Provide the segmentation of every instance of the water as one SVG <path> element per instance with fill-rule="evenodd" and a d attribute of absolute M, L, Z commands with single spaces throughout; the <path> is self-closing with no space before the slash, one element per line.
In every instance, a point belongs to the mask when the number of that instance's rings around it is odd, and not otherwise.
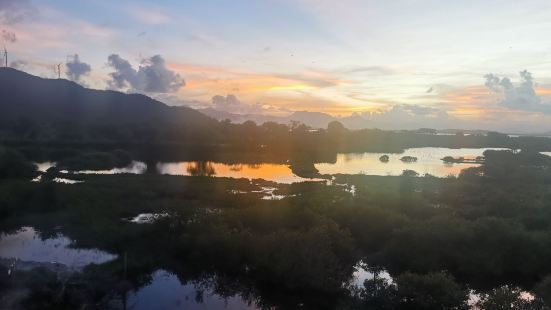
<path fill-rule="evenodd" d="M 73 173 L 80 174 L 123 174 L 127 173 L 132 174 L 142 174 L 146 172 L 147 170 L 147 166 L 145 163 L 137 161 L 132 161 L 130 165 L 126 167 L 120 168 L 116 168 L 104 170 L 86 170 L 76 171 Z"/>
<path fill-rule="evenodd" d="M 134 217 L 126 220 L 133 223 L 140 224 L 151 224 L 160 219 L 169 216 L 169 214 L 167 213 L 141 213 Z"/>
<path fill-rule="evenodd" d="M 461 157 L 472 159 L 483 155 L 484 150 L 504 150 L 497 148 L 464 148 L 460 149 L 438 148 L 411 148 L 400 154 L 382 153 L 344 153 L 338 154 L 336 163 L 320 163 L 315 165 L 321 174 L 345 174 L 388 175 L 401 175 L 403 171 L 407 169 L 415 171 L 421 175 L 430 174 L 439 177 L 445 177 L 449 175 L 457 175 L 463 169 L 479 166 L 474 163 L 444 163 L 441 159 L 446 156 Z M 194 176 L 192 175 L 255 179 L 259 178 L 280 183 L 291 183 L 312 180 L 295 176 L 287 164 L 257 164 L 253 165 L 239 164 L 229 164 L 210 162 L 189 162 L 161 163 L 157 165 L 157 170 L 162 174 Z M 412 156 L 417 157 L 417 162 L 405 163 L 399 159 L 404 156 Z M 379 158 L 383 155 L 389 155 L 389 162 L 383 163 Z"/>
<path fill-rule="evenodd" d="M 52 180 L 57 183 L 70 184 L 74 184 L 83 183 L 84 181 L 68 179 L 66 178 L 61 178 L 57 177 Z M 37 179 L 33 179 L 34 182 Z M 40 180 L 41 179 L 38 179 L 38 183 Z"/>
<path fill-rule="evenodd" d="M 11 234 L 4 234 L 0 235 L 0 258 L 10 260 L 15 259 L 29 263 L 55 263 L 64 265 L 70 269 L 79 269 L 90 264 L 100 264 L 114 259 L 118 256 L 106 252 L 95 249 L 79 249 L 71 248 L 72 241 L 61 234 L 55 237 L 44 239 L 40 238 L 39 234 L 33 227 L 23 227 L 18 232 Z"/>
<path fill-rule="evenodd" d="M 375 274 L 367 269 L 367 265 L 361 262 L 355 266 L 355 270 L 352 276 L 351 284 L 358 288 L 363 288 L 365 280 L 371 280 L 375 278 Z M 383 269 L 377 273 L 377 278 L 381 279 L 385 279 L 389 283 L 394 283 L 394 280 L 387 270 Z"/>
<path fill-rule="evenodd" d="M 283 195 L 276 195 L 274 192 L 278 189 L 274 187 L 261 187 L 261 190 L 256 191 L 252 191 L 254 194 L 254 192 L 266 194 L 260 199 L 267 200 L 280 200 L 285 198 L 289 196 Z"/>
<path fill-rule="evenodd" d="M 319 163 L 314 165 L 321 174 L 360 174 L 385 176 L 390 175 L 401 175 L 404 170 L 413 170 L 421 175 L 430 174 L 437 177 L 445 177 L 451 175 L 458 175 L 461 170 L 480 165 L 475 163 L 444 163 L 441 159 L 446 156 L 461 157 L 472 159 L 483 155 L 484 150 L 504 150 L 500 148 L 463 148 L 459 149 L 441 148 L 411 148 L 400 154 L 384 153 L 342 153 L 337 155 L 336 163 Z M 315 180 L 296 176 L 287 164 L 274 164 L 270 163 L 252 164 L 232 164 L 204 161 L 183 161 L 185 162 L 158 163 L 156 167 L 158 173 L 172 175 L 222 177 L 256 179 L 262 179 L 279 183 L 291 183 Z M 117 168 L 106 170 L 84 170 L 74 172 L 84 174 L 114 174 L 123 173 L 142 174 L 147 171 L 147 166 L 144 162 L 134 161 L 129 166 L 122 168 Z M 417 162 L 404 162 L 399 159 L 404 156 L 412 156 L 417 158 Z M 55 165 L 55 163 L 48 162 L 38 164 L 41 171 Z M 389 156 L 389 162 L 382 162 L 378 159 L 383 155 Z M 542 152 L 551 156 L 551 152 Z"/>
<path fill-rule="evenodd" d="M 254 304 L 250 304 L 242 298 L 238 296 L 224 298 L 208 290 L 204 290 L 200 287 L 192 283 L 181 283 L 177 276 L 164 270 L 158 270 L 152 276 L 152 282 L 148 285 L 129 295 L 127 300 L 128 308 L 136 310 L 157 309 L 173 310 L 182 309 L 225 309 L 229 310 L 248 309 L 258 309 Z"/>
<path fill-rule="evenodd" d="M 35 163 L 35 164 L 37 167 L 37 171 L 42 172 L 47 172 L 48 169 L 57 165 L 55 164 L 57 163 L 48 161 L 48 162 Z"/>
<path fill-rule="evenodd" d="M 262 179 L 279 183 L 292 183 L 312 180 L 294 175 L 289 166 L 285 164 L 229 164 L 210 162 L 179 162 L 177 163 L 158 163 L 157 168 L 158 172 L 162 174 L 194 176 L 210 176 L 236 178 L 258 179 Z"/>
<path fill-rule="evenodd" d="M 360 289 L 364 288 L 364 284 L 365 280 L 373 280 L 375 276 L 373 272 L 369 270 L 368 265 L 360 261 L 356 266 L 351 280 L 349 284 L 354 288 Z M 483 310 L 476 304 L 481 300 L 482 294 L 487 292 L 481 292 L 471 289 L 468 294 L 467 299 L 468 309 L 473 310 Z M 381 269 L 377 274 L 377 278 L 386 280 L 388 284 L 396 285 L 394 279 L 387 270 Z M 534 300 L 535 296 L 533 293 L 519 289 L 519 298 L 523 300 L 530 301 Z"/>
<path fill-rule="evenodd" d="M 57 177 L 51 180 L 54 181 L 52 182 L 67 184 L 77 184 L 82 183 L 85 181 L 78 180 L 74 180 L 65 178 L 61 178 Z M 30 181 L 32 182 L 42 182 L 42 175 L 40 175 L 35 178 Z"/>
<path fill-rule="evenodd" d="M 484 151 L 491 148 L 464 148 L 460 149 L 438 148 L 411 148 L 400 154 L 382 153 L 356 153 L 338 154 L 336 163 L 326 163 L 316 164 L 315 167 L 323 174 L 355 174 L 378 175 L 382 176 L 391 175 L 401 175 L 405 169 L 417 171 L 420 175 L 429 174 L 438 177 L 445 177 L 451 175 L 457 175 L 461 170 L 479 165 L 474 163 L 444 163 L 441 159 L 446 156 L 459 157 L 463 157 L 467 159 L 473 159 L 478 156 L 482 156 Z M 403 162 L 399 159 L 404 156 L 410 156 L 417 157 L 417 162 Z M 385 163 L 380 161 L 381 155 L 389 155 L 389 161 Z M 503 150 L 493 148 L 490 150 Z"/>

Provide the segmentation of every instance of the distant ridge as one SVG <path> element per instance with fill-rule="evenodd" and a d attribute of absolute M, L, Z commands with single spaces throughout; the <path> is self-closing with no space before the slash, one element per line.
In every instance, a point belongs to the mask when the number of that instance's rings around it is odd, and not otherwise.
<path fill-rule="evenodd" d="M 0 121 L 11 121 L 23 118 L 35 121 L 72 121 L 84 123 L 162 123 L 172 123 L 187 126 L 206 126 L 211 123 L 215 124 L 216 120 L 188 107 L 173 107 L 141 94 L 128 94 L 115 91 L 89 89 L 71 81 L 63 79 L 48 79 L 34 76 L 12 68 L 0 68 Z"/>
<path fill-rule="evenodd" d="M 198 111 L 213 118 L 221 121 L 227 119 L 235 123 L 242 123 L 249 120 L 259 124 L 267 122 L 274 122 L 284 124 L 288 124 L 294 121 L 302 123 L 313 128 L 326 128 L 329 123 L 333 121 L 340 121 L 347 129 L 360 129 L 369 128 L 370 122 L 358 116 L 351 116 L 340 118 L 335 117 L 325 113 L 320 112 L 296 111 L 287 116 L 274 116 L 259 114 L 238 114 L 216 110 L 212 108 L 198 109 Z"/>

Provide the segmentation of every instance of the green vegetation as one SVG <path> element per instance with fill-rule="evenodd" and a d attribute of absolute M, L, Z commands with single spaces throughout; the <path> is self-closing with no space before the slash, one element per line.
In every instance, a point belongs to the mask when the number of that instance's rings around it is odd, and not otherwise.
<path fill-rule="evenodd" d="M 470 289 L 480 293 L 480 305 L 485 309 L 502 309 L 503 305 L 512 304 L 529 309 L 548 309 L 551 271 L 551 175 L 549 158 L 531 152 L 487 151 L 484 166 L 465 170 L 458 178 L 413 177 L 412 172 L 396 177 L 354 175 L 337 175 L 331 186 L 318 181 L 285 185 L 258 180 L 212 178 L 204 176 L 187 177 L 155 175 L 81 175 L 83 183 L 72 185 L 54 183 L 47 180 L 39 183 L 30 182 L 26 172 L 30 166 L 21 154 L 4 149 L 0 167 L 19 167 L 0 179 L 0 231 L 10 233 L 24 226 L 34 226 L 45 237 L 62 233 L 75 241 L 74 247 L 101 249 L 119 255 L 115 261 L 87 268 L 64 279 L 52 270 L 17 271 L 11 278 L 5 270 L 0 270 L 0 290 L 13 297 L 14 292 L 27 291 L 15 303 L 24 308 L 61 309 L 105 307 L 122 302 L 126 293 L 147 284 L 152 272 L 161 268 L 176 273 L 180 279 L 202 283 L 222 297 L 238 295 L 263 307 L 294 309 L 300 304 L 306 309 L 465 309 Z M 387 269 L 394 278 L 392 282 L 380 277 L 366 280 L 363 288 L 351 289 L 348 285 L 356 264 L 362 260 L 376 273 Z M 136 224 L 123 220 L 141 213 L 166 213 L 170 215 L 150 224 Z M 276 193 L 288 196 L 281 200 L 260 200 L 262 186 L 277 187 Z M 522 289 L 535 293 L 535 300 L 523 300 Z M 339 184 L 355 185 L 356 191 L 352 194 Z M 123 258 L 126 252 L 128 259 L 126 271 Z M 97 158 L 95 153 L 80 158 Z"/>
<path fill-rule="evenodd" d="M 476 148 L 489 147 L 519 149 L 534 151 L 551 151 L 551 139 L 535 137 L 511 137 L 498 133 L 446 136 L 427 134 L 422 131 L 386 131 L 375 129 L 368 129 L 352 131 L 345 128 L 339 122 L 332 122 L 327 129 L 312 130 L 304 125 L 295 123 L 287 125 L 270 122 L 259 124 L 249 121 L 242 124 L 233 124 L 228 121 L 217 122 L 213 120 L 193 128 L 183 124 L 170 122 L 160 124 L 127 122 L 106 124 L 93 122 L 81 123 L 66 121 L 53 121 L 43 122 L 27 119 L 18 119 L 0 125 L 0 143 L 16 148 L 34 160 L 70 160 L 82 153 L 111 153 L 117 150 L 124 150 L 134 159 L 149 163 L 157 161 L 185 161 L 189 160 L 220 161 L 229 163 L 238 161 L 263 162 L 285 163 L 288 159 L 303 163 L 336 162 L 337 153 L 364 152 L 385 152 L 401 153 L 407 148 L 423 147 Z"/>
<path fill-rule="evenodd" d="M 2 148 L 0 145 L 0 179 L 15 179 L 19 178 L 26 179 L 31 178 L 37 175 L 36 170 L 37 167 L 26 159 L 24 155 L 17 151 L 10 149 Z"/>
<path fill-rule="evenodd" d="M 551 158 L 537 152 L 551 150 L 551 139 L 535 137 L 511 137 L 499 133 L 441 136 L 429 128 L 416 131 L 348 130 L 340 122 L 331 122 L 326 129 L 313 130 L 302 124 L 218 122 L 188 108 L 168 106 L 141 95 L 89 90 L 67 81 L 39 79 L 8 68 L 1 77 L 7 94 L 0 118 L 0 233 L 10 234 L 27 225 L 37 230 L 42 238 L 64 235 L 74 241 L 73 248 L 95 248 L 115 254 L 117 258 L 101 265 L 89 265 L 77 272 L 50 262 L 31 266 L 0 258 L 0 309 L 126 309 L 129 294 L 151 283 L 154 271 L 168 270 L 184 283 L 200 288 L 195 299 L 200 301 L 204 290 L 225 298 L 237 296 L 264 309 L 467 309 L 469 299 L 481 309 L 549 309 L 551 293 Z M 516 151 L 488 151 L 474 161 L 483 165 L 463 171 L 458 177 L 437 178 L 406 169 L 401 176 L 321 175 L 313 163 L 336 161 L 337 153 L 370 152 L 398 153 L 412 147 L 480 148 L 485 147 L 508 148 Z M 209 161 L 232 163 L 286 163 L 299 176 L 325 178 L 331 182 L 310 182 L 287 185 L 258 180 L 212 178 L 214 171 Z M 93 170 L 127 166 L 133 159 L 145 162 L 151 171 L 143 175 L 84 175 L 60 174 L 59 170 Z M 197 161 L 189 170 L 189 177 L 154 174 L 156 162 Z M 33 161 L 57 161 L 57 167 L 41 174 L 41 182 L 29 182 L 39 174 Z M 355 267 L 360 265 L 373 274 L 360 287 L 352 283 Z M 148 224 L 137 224 L 128 220 L 142 213 L 167 214 Z M 59 177 L 78 178 L 83 183 L 63 184 L 54 182 Z M 265 201 L 266 188 L 283 199 Z M 466 162 L 466 158 L 445 158 L 445 163 Z M 404 162 L 416 162 L 416 157 L 403 156 Z M 386 163 L 390 156 L 382 155 L 379 160 Z"/>
<path fill-rule="evenodd" d="M 408 163 L 417 162 L 417 157 L 411 156 L 404 156 L 399 159 L 402 161 Z"/>

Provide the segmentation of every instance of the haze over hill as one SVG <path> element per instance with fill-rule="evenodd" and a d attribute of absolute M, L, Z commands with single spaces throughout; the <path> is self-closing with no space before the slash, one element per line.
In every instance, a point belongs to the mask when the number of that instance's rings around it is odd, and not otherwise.
<path fill-rule="evenodd" d="M 248 121 L 253 121 L 258 124 L 266 122 L 274 122 L 284 124 L 289 124 L 293 122 L 299 122 L 313 128 L 326 128 L 329 123 L 333 121 L 337 121 L 343 124 L 347 128 L 352 130 L 367 129 L 398 130 L 414 130 L 428 128 L 434 129 L 442 133 L 452 134 L 457 132 L 470 133 L 484 133 L 490 131 L 497 131 L 516 134 L 547 136 L 551 135 L 551 131 L 544 132 L 536 128 L 524 128 L 506 123 L 499 127 L 470 122 L 462 121 L 455 119 L 451 120 L 447 115 L 435 116 L 429 118 L 425 115 L 413 115 L 400 106 L 398 106 L 385 113 L 373 114 L 366 114 L 356 113 L 349 116 L 338 117 L 319 112 L 299 111 L 292 112 L 286 116 L 276 116 L 260 114 L 244 114 L 232 113 L 211 108 L 202 109 L 198 109 L 198 111 L 220 121 L 227 120 L 236 123 L 242 123 Z"/>
<path fill-rule="evenodd" d="M 108 90 L 96 90 L 87 88 L 67 79 L 50 79 L 38 77 L 12 68 L 0 68 L 0 95 L 3 99 L 0 105 L 0 121 L 23 119 L 41 122 L 48 121 L 68 121 L 80 123 L 109 124 L 137 123 L 174 124 L 193 129 L 212 127 L 217 121 L 228 120 L 234 123 L 242 123 L 246 121 L 253 121 L 259 125 L 268 122 L 287 124 L 298 122 L 313 128 L 326 128 L 331 121 L 340 121 L 348 130 L 376 128 L 386 130 L 415 130 L 421 128 L 432 128 L 442 131 L 452 132 L 461 130 L 465 132 L 495 130 L 491 127 L 476 127 L 476 123 L 462 122 L 445 114 L 429 115 L 431 111 L 419 111 L 411 106 L 397 106 L 385 113 L 374 114 L 356 113 L 349 116 L 339 117 L 320 112 L 300 111 L 292 111 L 286 116 L 276 116 L 257 113 L 240 114 L 209 108 L 195 110 L 186 106 L 171 106 L 145 95 Z M 516 131 L 514 127 L 501 127 L 503 132 L 546 135 L 534 129 Z"/>
<path fill-rule="evenodd" d="M 0 95 L 2 99 L 0 120 L 6 120 L 27 119 L 35 121 L 68 121 L 88 123 L 136 123 L 140 122 L 175 123 L 193 126 L 205 126 L 215 121 L 228 119 L 236 123 L 242 123 L 248 120 L 261 124 L 267 122 L 275 122 L 285 124 L 293 122 L 299 122 L 314 128 L 326 128 L 330 122 L 338 120 L 346 127 L 350 129 L 376 128 L 385 129 L 417 129 L 423 127 L 423 123 L 415 120 L 403 123 L 397 128 L 393 123 L 382 120 L 369 120 L 359 114 L 339 118 L 320 112 L 296 111 L 287 116 L 274 116 L 259 114 L 239 114 L 222 111 L 211 108 L 196 110 L 183 106 L 170 106 L 142 94 L 132 94 L 109 90 L 97 90 L 86 88 L 72 81 L 64 79 L 48 79 L 34 76 L 12 68 L 0 68 Z"/>
<path fill-rule="evenodd" d="M 551 49 L 545 39 L 551 29 L 551 0 L 450 1 L 426 0 L 363 1 L 359 0 L 221 0 L 187 1 L 0 0 L 0 310 L 116 309 L 303 310 L 365 309 L 464 310 L 522 309 L 551 310 Z"/>

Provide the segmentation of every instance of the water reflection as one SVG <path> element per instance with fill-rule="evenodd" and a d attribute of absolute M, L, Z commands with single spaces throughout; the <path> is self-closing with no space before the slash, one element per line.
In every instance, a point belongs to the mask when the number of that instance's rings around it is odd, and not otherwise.
<path fill-rule="evenodd" d="M 79 269 L 90 264 L 100 264 L 115 259 L 117 256 L 95 249 L 79 249 L 71 248 L 72 241 L 61 234 L 51 238 L 42 239 L 37 231 L 31 227 L 23 227 L 18 232 L 11 234 L 2 234 L 0 237 L 0 258 L 7 259 L 14 259 L 29 263 L 54 263 L 64 265 L 70 269 Z"/>
<path fill-rule="evenodd" d="M 482 149 L 472 148 L 453 149 L 445 148 L 411 148 L 400 154 L 370 153 L 360 153 L 338 154 L 336 163 L 328 163 L 316 164 L 315 167 L 323 174 L 355 174 L 378 175 L 401 175 L 404 170 L 413 170 L 421 175 L 428 174 L 439 177 L 445 177 L 449 175 L 457 175 L 462 169 L 479 166 L 473 163 L 443 163 L 442 158 L 446 156 L 458 157 L 462 157 L 466 159 L 474 159 L 478 156 L 482 156 L 484 151 L 489 149 L 494 150 L 503 150 L 496 148 L 486 148 Z M 405 156 L 409 156 L 417 158 L 416 162 L 406 162 L 399 160 Z M 388 161 L 381 161 L 380 158 L 386 154 L 388 157 Z"/>
<path fill-rule="evenodd" d="M 400 154 L 382 153 L 346 153 L 338 154 L 335 163 L 319 163 L 314 166 L 323 175 L 343 174 L 390 175 L 401 175 L 404 170 L 412 170 L 422 175 L 429 174 L 439 177 L 445 177 L 449 175 L 457 175 L 461 170 L 480 165 L 476 163 L 446 163 L 441 160 L 448 155 L 455 158 L 461 157 L 467 160 L 473 160 L 482 155 L 485 150 L 504 150 L 500 148 L 463 148 L 459 149 L 439 148 L 411 148 Z M 288 164 L 257 163 L 253 164 L 237 163 L 224 163 L 208 161 L 183 161 L 185 162 L 157 163 L 155 167 L 157 172 L 161 174 L 192 176 L 225 177 L 234 178 L 263 179 L 280 183 L 292 183 L 314 180 L 309 178 L 296 176 Z M 73 172 L 77 174 L 116 174 L 123 173 L 142 174 L 147 172 L 148 168 L 144 162 L 134 161 L 129 166 L 122 168 L 117 168 L 106 170 L 85 170 Z M 55 162 L 37 163 L 42 172 L 55 165 Z M 408 161 L 400 160 L 409 157 L 417 160 Z M 542 154 L 551 155 L 551 152 L 542 152 Z M 69 171 L 60 171 L 66 173 Z"/>
<path fill-rule="evenodd" d="M 204 161 L 200 162 L 188 163 L 186 170 L 191 176 L 213 176 L 216 174 L 215 169 L 212 163 L 210 162 L 202 162 Z M 231 165 L 229 169 L 232 171 L 240 171 L 241 169 L 237 170 L 233 169 L 234 165 Z"/>
<path fill-rule="evenodd" d="M 254 304 L 250 304 L 246 301 L 238 296 L 224 298 L 201 287 L 192 283 L 182 284 L 177 276 L 164 270 L 158 270 L 152 276 L 152 282 L 148 285 L 129 295 L 127 304 L 129 309 L 139 310 L 142 309 L 164 309 L 168 310 L 185 309 L 226 309 L 230 310 L 245 309 L 258 309 Z"/>
<path fill-rule="evenodd" d="M 352 276 L 351 284 L 357 288 L 363 288 L 366 280 L 372 280 L 376 277 L 380 279 L 385 279 L 389 283 L 394 283 L 394 280 L 387 270 L 379 268 L 373 268 L 362 262 L 360 262 L 355 266 L 355 270 Z"/>
<path fill-rule="evenodd" d="M 147 166 L 145 163 L 137 161 L 132 161 L 130 165 L 126 167 L 109 169 L 105 170 L 86 170 L 76 171 L 73 173 L 80 174 L 123 174 L 127 173 L 132 174 L 144 174 L 147 170 Z"/>
<path fill-rule="evenodd" d="M 45 173 L 43 172 L 45 172 L 52 167 L 55 167 L 57 163 L 48 161 L 46 162 L 35 163 L 35 164 L 37 167 L 37 171 Z"/>
<path fill-rule="evenodd" d="M 57 177 L 52 180 L 57 183 L 70 184 L 75 184 L 82 183 L 85 181 L 78 180 L 74 180 L 65 178 L 61 178 Z M 39 182 L 42 180 L 40 179 L 39 178 L 37 182 Z M 35 179 L 31 180 L 33 181 L 37 180 Z"/>
<path fill-rule="evenodd" d="M 126 220 L 133 223 L 140 224 L 151 224 L 160 219 L 169 216 L 169 214 L 165 212 L 166 213 L 141 213 L 136 216 L 128 219 L 124 219 Z"/>
<path fill-rule="evenodd" d="M 176 163 L 161 163 L 157 164 L 157 169 L 159 173 L 163 174 L 193 176 L 210 176 L 236 178 L 259 179 L 263 179 L 280 183 L 292 183 L 312 180 L 294 175 L 288 165 L 282 164 L 230 164 L 211 162 L 178 162 Z"/>

